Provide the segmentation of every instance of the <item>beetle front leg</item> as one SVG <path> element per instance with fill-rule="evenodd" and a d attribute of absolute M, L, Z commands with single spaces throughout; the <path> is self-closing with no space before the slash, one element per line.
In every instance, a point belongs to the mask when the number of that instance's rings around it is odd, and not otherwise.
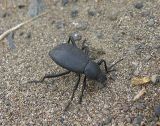
<path fill-rule="evenodd" d="M 69 107 L 71 103 L 72 99 L 73 100 L 75 92 L 77 89 L 80 82 L 81 75 L 79 73 L 78 78 L 78 79 L 74 87 L 72 95 L 70 100 L 64 111 L 66 111 Z"/>
<path fill-rule="evenodd" d="M 111 68 L 121 61 L 123 60 L 123 58 L 119 60 L 114 63 L 108 68 L 107 69 L 106 61 L 102 59 L 96 63 L 99 65 L 102 65 L 100 64 L 104 63 L 104 68 L 105 66 L 106 73 L 108 73 L 112 71 L 117 71 L 115 69 L 111 69 Z"/>
<path fill-rule="evenodd" d="M 100 65 L 103 63 L 104 63 L 104 65 L 106 73 L 108 73 L 109 72 L 107 67 L 106 62 L 106 61 L 102 59 L 98 61 L 97 64 Z"/>
<path fill-rule="evenodd" d="M 82 90 L 81 95 L 79 99 L 79 104 L 81 104 L 83 95 L 84 95 L 84 90 L 85 90 L 87 85 L 86 84 L 86 77 L 85 75 L 82 87 Z"/>
<path fill-rule="evenodd" d="M 41 80 L 36 80 L 30 81 L 27 83 L 41 83 L 47 78 L 53 78 L 62 76 L 70 73 L 72 71 L 67 71 L 65 72 L 56 74 L 54 73 L 50 74 L 46 74 Z"/>

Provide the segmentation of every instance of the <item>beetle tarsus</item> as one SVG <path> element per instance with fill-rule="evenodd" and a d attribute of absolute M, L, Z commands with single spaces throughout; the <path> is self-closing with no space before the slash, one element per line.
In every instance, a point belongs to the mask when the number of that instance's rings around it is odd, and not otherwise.
<path fill-rule="evenodd" d="M 71 98 L 71 102 L 73 100 L 75 92 L 77 89 L 80 82 L 80 77 L 81 79 L 80 73 L 78 76 L 78 79 L 73 90 L 73 92 Z"/>
<path fill-rule="evenodd" d="M 82 102 L 82 98 L 84 93 L 84 91 L 86 88 L 86 77 L 85 75 L 83 83 L 82 88 L 81 94 L 79 100 L 79 104 L 83 103 Z"/>
<path fill-rule="evenodd" d="M 64 111 L 66 111 L 69 107 L 71 103 L 72 99 L 73 100 L 75 92 L 77 89 L 80 82 L 81 75 L 79 73 L 78 78 L 78 79 L 74 87 L 71 98 L 67 105 L 68 106 L 66 106 Z"/>
<path fill-rule="evenodd" d="M 64 72 L 56 74 L 55 73 L 47 74 L 40 80 L 35 80 L 27 82 L 29 83 L 41 83 L 47 78 L 53 78 L 62 76 L 70 73 L 72 71 L 67 71 L 65 72 Z"/>
<path fill-rule="evenodd" d="M 67 111 L 71 103 L 71 102 L 70 100 L 64 110 L 65 111 Z"/>
<path fill-rule="evenodd" d="M 110 71 L 112 67 L 115 66 L 115 65 L 123 60 L 123 58 L 117 61 L 108 68 Z"/>

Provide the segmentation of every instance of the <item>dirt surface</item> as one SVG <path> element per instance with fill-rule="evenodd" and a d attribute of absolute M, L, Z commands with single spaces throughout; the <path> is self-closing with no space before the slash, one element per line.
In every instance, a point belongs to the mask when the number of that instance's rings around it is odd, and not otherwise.
<path fill-rule="evenodd" d="M 155 125 L 159 120 L 154 115 L 154 107 L 160 104 L 160 89 L 159 85 L 154 85 L 150 82 L 146 87 L 147 93 L 137 101 L 133 102 L 133 98 L 142 88 L 142 86 L 131 87 L 131 78 L 137 76 L 150 76 L 156 74 L 160 74 L 160 1 L 158 0 L 107 0 L 78 0 L 77 2 L 69 1 L 64 7 L 59 0 L 55 0 L 49 4 L 44 11 L 52 9 L 48 14 L 25 26 L 14 32 L 15 50 L 9 47 L 6 39 L 0 41 L 0 125 L 5 126 L 27 126 L 39 125 L 50 126 L 73 126 L 123 126 L 133 126 L 145 124 L 148 126 Z M 109 73 L 106 83 L 107 86 L 103 88 L 96 88 L 99 83 L 92 81 L 87 81 L 88 87 L 84 95 L 82 105 L 78 104 L 83 79 L 81 79 L 81 85 L 76 92 L 75 97 L 68 111 L 64 113 L 63 111 L 71 96 L 73 88 L 77 79 L 76 74 L 72 73 L 63 77 L 52 79 L 47 79 L 42 83 L 26 83 L 31 80 L 39 79 L 47 73 L 53 72 L 57 73 L 64 70 L 53 62 L 47 54 L 55 46 L 68 40 L 68 36 L 76 31 L 82 36 L 82 40 L 76 41 L 80 47 L 83 39 L 86 38 L 90 49 L 90 54 L 94 53 L 98 59 L 105 59 L 108 65 L 117 60 L 123 57 L 123 61 L 116 65 L 116 72 Z M 31 18 L 27 14 L 29 5 L 27 3 L 24 8 L 20 9 L 16 8 L 15 10 L 9 9 L 0 11 L 0 34 L 12 27 Z M 102 54 L 99 50 L 102 50 Z M 110 77 L 114 79 L 113 81 Z"/>

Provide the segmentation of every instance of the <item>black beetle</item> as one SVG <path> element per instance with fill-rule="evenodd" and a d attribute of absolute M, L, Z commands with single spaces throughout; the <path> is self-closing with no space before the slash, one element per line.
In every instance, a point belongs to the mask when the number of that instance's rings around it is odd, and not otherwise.
<path fill-rule="evenodd" d="M 75 92 L 77 89 L 80 82 L 81 74 L 84 74 L 85 76 L 83 82 L 83 84 L 82 89 L 79 101 L 80 104 L 82 101 L 83 94 L 86 87 L 86 78 L 88 78 L 103 83 L 107 80 L 106 75 L 106 73 L 110 72 L 112 67 L 123 59 L 121 59 L 110 66 L 109 71 L 106 64 L 106 61 L 102 59 L 97 62 L 94 61 L 88 56 L 89 48 L 84 44 L 86 40 L 83 41 L 82 48 L 78 48 L 72 36 L 70 36 L 68 42 L 68 43 L 61 44 L 57 46 L 49 52 L 49 55 L 54 62 L 64 68 L 68 70 L 68 71 L 61 73 L 57 74 L 51 73 L 53 74 L 46 74 L 42 79 L 38 81 L 36 80 L 30 81 L 30 83 L 34 82 L 35 83 L 42 82 L 46 79 L 44 78 L 52 78 L 61 76 L 71 73 L 69 72 L 73 72 L 77 73 L 78 77 L 78 79 L 74 87 L 72 95 L 70 101 L 67 106 L 65 110 L 69 107 L 70 104 L 73 99 Z M 105 70 L 105 74 L 100 68 L 100 65 L 103 63 L 104 63 Z M 71 41 L 71 45 L 70 43 Z"/>

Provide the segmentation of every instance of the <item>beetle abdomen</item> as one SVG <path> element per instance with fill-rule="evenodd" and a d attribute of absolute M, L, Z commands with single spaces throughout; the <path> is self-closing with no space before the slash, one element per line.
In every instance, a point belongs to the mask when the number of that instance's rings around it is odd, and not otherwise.
<path fill-rule="evenodd" d="M 88 55 L 87 55 L 80 49 L 70 44 L 62 44 L 57 46 L 49 52 L 49 55 L 52 59 L 54 61 L 59 65 L 64 68 L 74 72 L 83 73 L 86 65 L 88 64 L 89 59 Z"/>

